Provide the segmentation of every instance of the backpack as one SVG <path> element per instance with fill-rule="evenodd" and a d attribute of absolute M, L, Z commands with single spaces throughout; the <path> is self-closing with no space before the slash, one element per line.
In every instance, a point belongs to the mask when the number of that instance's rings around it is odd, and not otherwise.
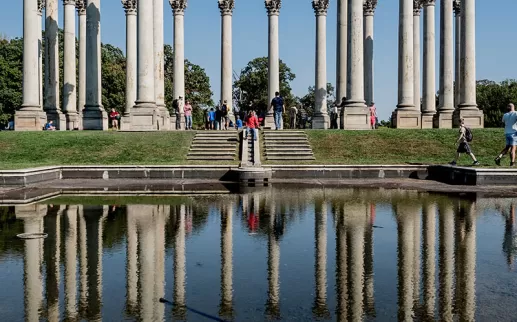
<path fill-rule="evenodd" d="M 465 138 L 467 142 L 471 142 L 473 139 L 473 134 L 470 128 L 469 127 L 465 127 Z"/>

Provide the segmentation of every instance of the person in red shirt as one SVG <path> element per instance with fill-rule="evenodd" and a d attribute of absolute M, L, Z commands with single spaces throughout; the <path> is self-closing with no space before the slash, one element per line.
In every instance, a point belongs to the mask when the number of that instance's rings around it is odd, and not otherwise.
<path fill-rule="evenodd" d="M 112 107 L 110 114 L 109 112 L 110 121 L 111 119 L 112 128 L 116 130 L 118 130 L 118 121 L 120 117 L 120 114 L 113 108 Z"/>
<path fill-rule="evenodd" d="M 247 131 L 249 131 L 251 132 L 251 137 L 252 135 L 253 140 L 257 141 L 257 135 L 258 135 L 256 131 L 258 130 L 259 126 L 258 118 L 257 117 L 255 111 L 251 111 L 251 116 L 249 116 L 247 121 L 246 123 L 247 127 Z M 248 135 L 249 132 L 246 134 Z"/>

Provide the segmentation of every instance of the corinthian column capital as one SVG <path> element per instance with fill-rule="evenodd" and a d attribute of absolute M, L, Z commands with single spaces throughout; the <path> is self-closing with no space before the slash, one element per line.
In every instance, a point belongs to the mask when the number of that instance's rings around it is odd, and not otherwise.
<path fill-rule="evenodd" d="M 413 3 L 413 8 L 414 16 L 420 16 L 421 12 L 421 10 L 423 6 L 422 0 L 414 0 Z"/>
<path fill-rule="evenodd" d="M 436 0 L 421 0 L 422 4 L 424 7 L 429 6 L 435 6 Z"/>
<path fill-rule="evenodd" d="M 364 11 L 364 15 L 367 16 L 373 16 L 375 12 L 378 1 L 379 0 L 365 0 L 363 5 Z"/>
<path fill-rule="evenodd" d="M 78 0 L 74 2 L 78 13 L 78 15 L 86 15 L 86 0 Z M 44 1 L 46 0 L 41 0 L 42 3 L 46 2 Z"/>
<path fill-rule="evenodd" d="M 279 15 L 281 6 L 281 0 L 265 0 L 265 6 L 268 13 L 268 15 Z"/>
<path fill-rule="evenodd" d="M 137 12 L 137 0 L 121 0 L 123 7 L 127 15 L 128 14 L 136 14 Z"/>
<path fill-rule="evenodd" d="M 38 7 L 37 8 L 39 17 L 40 16 L 42 16 L 42 11 L 45 6 L 45 0 L 38 0 L 37 3 Z"/>
<path fill-rule="evenodd" d="M 221 12 L 221 15 L 232 15 L 234 8 L 235 4 L 235 0 L 218 0 L 218 6 Z"/>
<path fill-rule="evenodd" d="M 453 6 L 454 12 L 456 16 L 460 16 L 461 14 L 461 0 L 454 0 L 453 2 Z"/>
<path fill-rule="evenodd" d="M 74 5 L 76 4 L 76 0 L 63 0 L 63 4 L 66 5 Z"/>
<path fill-rule="evenodd" d="M 315 14 L 315 15 L 319 16 L 320 15 L 327 15 L 327 12 L 329 4 L 329 0 L 313 0 L 312 2 L 312 6 L 314 10 Z"/>
<path fill-rule="evenodd" d="M 187 7 L 187 0 L 169 0 L 170 5 L 174 14 L 184 14 L 184 12 Z"/>

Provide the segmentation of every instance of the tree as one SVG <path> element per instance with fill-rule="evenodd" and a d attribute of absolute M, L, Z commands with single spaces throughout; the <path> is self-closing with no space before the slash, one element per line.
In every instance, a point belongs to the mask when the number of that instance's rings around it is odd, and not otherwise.
<path fill-rule="evenodd" d="M 3 38 L 0 41 L 0 124 L 5 123 L 13 116 L 17 107 L 21 106 L 22 102 L 22 90 L 23 68 L 23 39 L 17 38 L 10 40 Z"/>
<path fill-rule="evenodd" d="M 314 112 L 315 104 L 315 86 L 312 86 L 308 88 L 308 92 L 306 95 L 299 99 L 300 103 L 304 106 L 309 116 L 312 116 Z M 327 83 L 327 100 L 329 108 L 332 104 L 335 104 L 334 88 L 332 84 L 331 83 Z M 341 102 L 337 102 L 338 104 Z"/>
<path fill-rule="evenodd" d="M 266 112 L 269 106 L 268 97 L 268 57 L 260 57 L 254 59 L 248 63 L 246 67 L 242 69 L 239 78 L 234 83 L 234 88 L 238 89 L 238 94 L 233 94 L 240 98 L 239 105 L 245 110 L 251 108 L 256 110 L 260 113 Z M 290 82 L 294 80 L 296 76 L 287 65 L 280 60 L 280 87 L 279 91 L 284 100 L 284 104 L 286 108 L 295 104 L 295 98 L 292 93 Z"/>
<path fill-rule="evenodd" d="M 106 111 L 110 111 L 113 108 L 122 113 L 125 107 L 126 74 L 126 59 L 121 49 L 109 44 L 103 44 L 101 48 L 102 76 L 102 103 Z"/>
<path fill-rule="evenodd" d="M 507 111 L 507 105 L 511 102 L 517 102 L 517 80 L 510 79 L 498 83 L 488 80 L 481 80 L 477 81 L 477 101 L 479 108 L 483 110 L 484 116 L 485 127 L 500 127 L 503 114 Z"/>

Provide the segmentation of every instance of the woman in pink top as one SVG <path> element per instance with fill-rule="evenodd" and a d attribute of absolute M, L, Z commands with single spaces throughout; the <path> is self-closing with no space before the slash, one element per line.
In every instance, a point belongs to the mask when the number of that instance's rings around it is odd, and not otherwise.
<path fill-rule="evenodd" d="M 185 125 L 186 130 L 192 130 L 192 106 L 191 106 L 189 101 L 187 101 L 184 107 Z"/>
<path fill-rule="evenodd" d="M 376 127 L 376 123 L 377 117 L 375 104 L 372 101 L 372 105 L 369 107 L 370 119 L 370 124 L 372 129 L 375 129 Z"/>

